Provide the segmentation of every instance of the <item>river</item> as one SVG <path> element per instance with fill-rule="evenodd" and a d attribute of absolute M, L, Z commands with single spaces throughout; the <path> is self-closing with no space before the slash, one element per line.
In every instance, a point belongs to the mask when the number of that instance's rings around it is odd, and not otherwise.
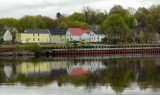
<path fill-rule="evenodd" d="M 102 56 L 80 57 L 26 57 L 0 58 L 0 94 L 3 95 L 160 95 L 160 55 L 140 55 L 110 55 Z"/>

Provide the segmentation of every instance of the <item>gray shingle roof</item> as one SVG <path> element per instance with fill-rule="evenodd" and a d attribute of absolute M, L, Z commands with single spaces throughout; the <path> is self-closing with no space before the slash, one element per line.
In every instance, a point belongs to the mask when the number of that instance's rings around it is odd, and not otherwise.
<path fill-rule="evenodd" d="M 4 27 L 5 30 L 13 31 L 12 30 L 17 28 L 14 27 Z"/>
<path fill-rule="evenodd" d="M 26 31 L 25 29 L 26 33 L 30 33 L 43 34 L 49 34 L 49 30 L 47 29 L 26 29 Z"/>
<path fill-rule="evenodd" d="M 106 33 L 99 31 L 98 31 L 92 31 L 96 34 L 100 34 L 101 35 Z"/>
<path fill-rule="evenodd" d="M 65 30 L 55 29 L 51 29 L 49 30 L 52 36 L 53 35 L 65 35 L 66 33 L 66 31 Z"/>

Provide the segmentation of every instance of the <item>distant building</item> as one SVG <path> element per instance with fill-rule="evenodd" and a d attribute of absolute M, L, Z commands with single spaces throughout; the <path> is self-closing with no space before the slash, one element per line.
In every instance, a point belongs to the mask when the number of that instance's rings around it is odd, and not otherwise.
<path fill-rule="evenodd" d="M 49 30 L 51 35 L 50 36 L 50 41 L 51 43 L 64 44 L 66 43 L 66 31 L 65 30 L 55 29 L 51 29 Z"/>
<path fill-rule="evenodd" d="M 91 31 L 89 34 L 89 42 L 102 42 L 102 39 L 106 37 L 105 36 L 104 32 L 96 31 Z"/>
<path fill-rule="evenodd" d="M 22 43 L 49 43 L 50 41 L 50 33 L 48 29 L 27 29 L 23 32 L 25 33 L 18 33 L 16 36 L 16 41 Z"/>
<path fill-rule="evenodd" d="M 72 41 L 82 41 L 82 37 L 81 37 L 83 33 L 86 33 L 90 31 L 88 30 L 83 30 L 80 28 L 68 28 L 67 32 L 66 33 L 66 42 L 67 40 Z"/>
<path fill-rule="evenodd" d="M 6 27 L 4 28 L 5 32 L 3 37 L 3 41 L 6 43 L 7 42 L 8 43 L 15 42 L 16 34 L 18 31 L 15 27 Z"/>
<path fill-rule="evenodd" d="M 4 35 L 3 40 L 5 42 L 11 42 L 12 40 L 12 33 L 8 30 L 7 30 Z"/>

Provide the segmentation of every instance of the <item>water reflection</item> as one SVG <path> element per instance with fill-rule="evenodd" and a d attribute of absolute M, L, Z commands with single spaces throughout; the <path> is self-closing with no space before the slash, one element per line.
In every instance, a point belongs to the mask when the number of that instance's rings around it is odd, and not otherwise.
<path fill-rule="evenodd" d="M 117 56 L 113 55 L 115 56 L 96 57 L 80 58 L 47 58 L 45 57 L 37 58 L 11 59 L 13 58 L 7 59 L 0 59 L 0 81 L 1 85 L 15 85 L 18 83 L 20 83 L 25 86 L 45 86 L 50 85 L 56 82 L 57 83 L 59 87 L 66 85 L 71 84 L 76 87 L 85 87 L 85 89 L 89 91 L 93 89 L 95 89 L 99 87 L 105 87 L 110 88 L 117 93 L 121 93 L 125 91 L 127 89 L 133 89 L 136 87 L 140 88 L 142 90 L 146 90 L 150 87 L 155 93 L 155 91 L 159 91 L 160 87 L 160 56 L 156 55 L 145 55 L 147 56 L 139 55 L 134 56 L 130 55 L 121 55 Z"/>

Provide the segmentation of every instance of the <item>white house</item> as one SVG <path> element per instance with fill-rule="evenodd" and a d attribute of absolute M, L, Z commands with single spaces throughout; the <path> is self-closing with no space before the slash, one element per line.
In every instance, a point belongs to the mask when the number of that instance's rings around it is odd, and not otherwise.
<path fill-rule="evenodd" d="M 80 28 L 68 28 L 67 32 L 66 33 L 66 42 L 67 40 L 72 41 L 82 41 L 82 37 L 81 37 L 83 33 L 89 32 L 89 30 L 83 30 Z"/>
<path fill-rule="evenodd" d="M 5 42 L 9 42 L 13 41 L 14 42 L 16 38 L 16 33 L 18 33 L 18 30 L 14 27 L 5 27 L 4 29 L 5 31 L 3 37 L 3 41 Z"/>
<path fill-rule="evenodd" d="M 105 35 L 104 32 L 96 31 L 91 31 L 89 34 L 89 42 L 101 42 L 104 37 L 105 39 Z"/>
<path fill-rule="evenodd" d="M 83 33 L 81 37 L 83 42 L 90 42 L 89 39 L 90 41 L 89 36 L 89 32 L 85 33 Z"/>
<path fill-rule="evenodd" d="M 3 37 L 3 41 L 8 42 L 12 41 L 12 33 L 8 30 L 7 30 L 4 35 Z"/>

